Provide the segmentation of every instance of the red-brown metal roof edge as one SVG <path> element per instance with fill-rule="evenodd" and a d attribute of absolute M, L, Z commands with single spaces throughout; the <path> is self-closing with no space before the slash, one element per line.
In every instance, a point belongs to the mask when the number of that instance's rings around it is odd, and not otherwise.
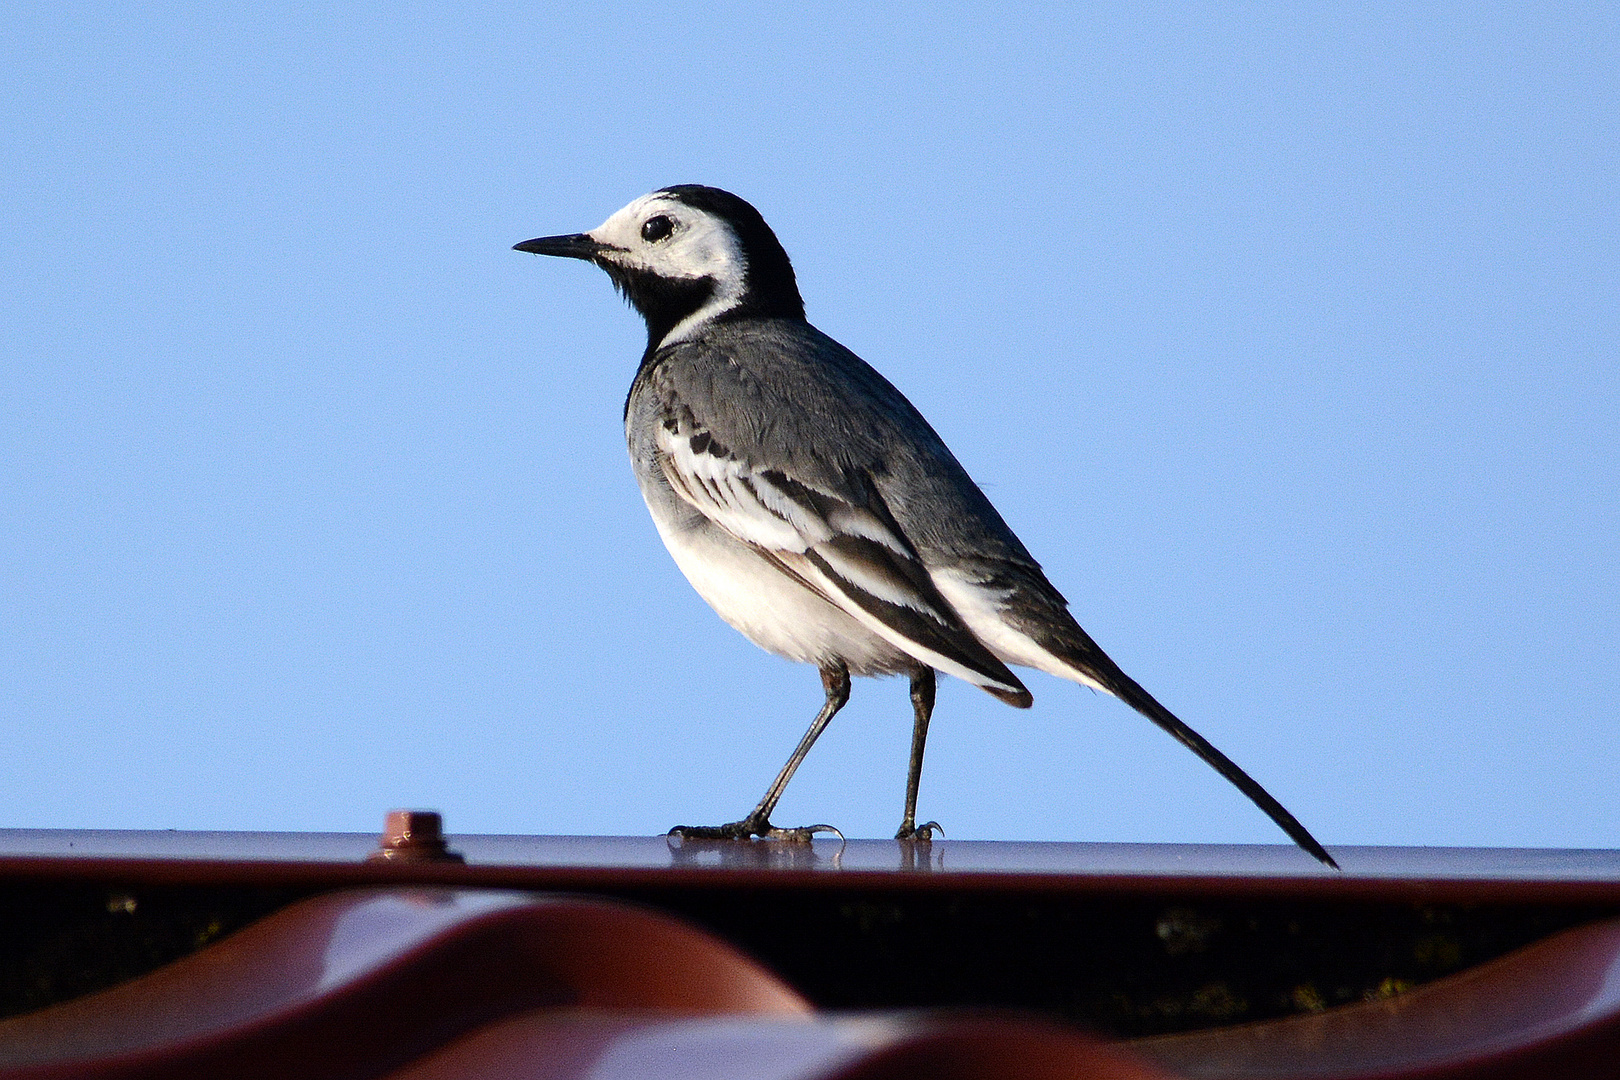
<path fill-rule="evenodd" d="M 334 887 L 373 884 L 421 884 L 581 891 L 650 888 L 742 888 L 1049 891 L 1074 893 L 1226 896 L 1400 902 L 1620 904 L 1620 850 L 1335 846 L 1343 871 L 1322 869 L 1293 847 L 1281 845 L 1195 845 L 936 840 L 932 844 L 886 840 L 817 840 L 812 846 L 759 842 L 683 842 L 663 837 L 449 836 L 450 847 L 467 858 L 464 863 L 366 861 L 377 840 L 371 834 L 142 831 L 0 830 L 0 879 L 89 880 L 152 884 L 226 884 Z"/>

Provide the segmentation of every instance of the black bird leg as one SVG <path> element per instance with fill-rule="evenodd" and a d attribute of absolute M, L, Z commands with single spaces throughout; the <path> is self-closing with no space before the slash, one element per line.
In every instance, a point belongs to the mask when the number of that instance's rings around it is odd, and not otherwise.
<path fill-rule="evenodd" d="M 936 678 L 934 669 L 922 666 L 911 674 L 910 694 L 914 709 L 914 726 L 908 772 L 903 823 L 896 835 L 897 840 L 912 840 L 931 841 L 936 830 L 940 830 L 938 823 L 931 821 L 917 827 L 915 821 L 915 813 L 927 732 L 935 702 Z"/>
<path fill-rule="evenodd" d="M 718 826 L 676 826 L 668 834 L 689 839 L 748 839 L 752 837 L 806 843 L 818 832 L 838 832 L 832 826 L 823 824 L 782 829 L 772 825 L 769 819 L 790 780 L 817 739 L 831 720 L 849 700 L 851 685 L 847 666 L 839 661 L 821 667 L 820 672 L 826 695 L 824 704 L 791 756 L 754 810 L 742 820 Z M 933 681 L 929 670 L 929 700 L 931 709 Z"/>

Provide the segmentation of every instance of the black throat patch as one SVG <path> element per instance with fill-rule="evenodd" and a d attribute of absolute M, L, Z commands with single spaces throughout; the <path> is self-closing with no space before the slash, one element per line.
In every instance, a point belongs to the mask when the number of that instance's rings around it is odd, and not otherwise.
<path fill-rule="evenodd" d="M 602 260 L 599 264 L 607 273 L 616 287 L 644 318 L 648 329 L 648 350 L 652 349 L 681 321 L 699 310 L 713 298 L 717 282 L 713 278 L 677 279 L 661 277 L 651 273 L 627 269 Z"/>

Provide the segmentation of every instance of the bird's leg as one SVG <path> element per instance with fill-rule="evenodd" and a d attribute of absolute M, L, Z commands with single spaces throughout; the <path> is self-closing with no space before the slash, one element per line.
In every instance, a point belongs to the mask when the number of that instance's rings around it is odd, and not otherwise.
<path fill-rule="evenodd" d="M 934 669 L 922 666 L 911 674 L 910 694 L 914 709 L 914 726 L 908 772 L 903 823 L 896 835 L 896 839 L 930 841 L 935 831 L 941 829 L 937 822 L 930 821 L 919 827 L 914 820 L 927 732 L 935 702 L 936 678 Z"/>
<path fill-rule="evenodd" d="M 784 829 L 773 826 L 768 819 L 795 772 L 829 722 L 848 701 L 851 687 L 847 666 L 839 660 L 821 667 L 820 672 L 826 695 L 825 703 L 792 754 L 754 810 L 742 820 L 714 827 L 678 826 L 670 830 L 670 834 L 690 839 L 746 839 L 756 836 L 795 842 L 808 842 L 816 832 L 838 832 L 826 824 Z M 930 700 L 932 696 L 932 681 L 930 677 Z"/>

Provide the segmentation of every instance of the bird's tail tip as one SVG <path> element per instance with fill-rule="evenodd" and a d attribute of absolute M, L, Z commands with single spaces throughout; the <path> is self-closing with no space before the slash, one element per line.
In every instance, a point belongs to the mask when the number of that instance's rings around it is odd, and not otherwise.
<path fill-rule="evenodd" d="M 1310 845 L 1300 842 L 1296 837 L 1296 843 L 1314 858 L 1332 870 L 1342 872 L 1342 868 L 1326 849 L 1312 839 Z"/>

